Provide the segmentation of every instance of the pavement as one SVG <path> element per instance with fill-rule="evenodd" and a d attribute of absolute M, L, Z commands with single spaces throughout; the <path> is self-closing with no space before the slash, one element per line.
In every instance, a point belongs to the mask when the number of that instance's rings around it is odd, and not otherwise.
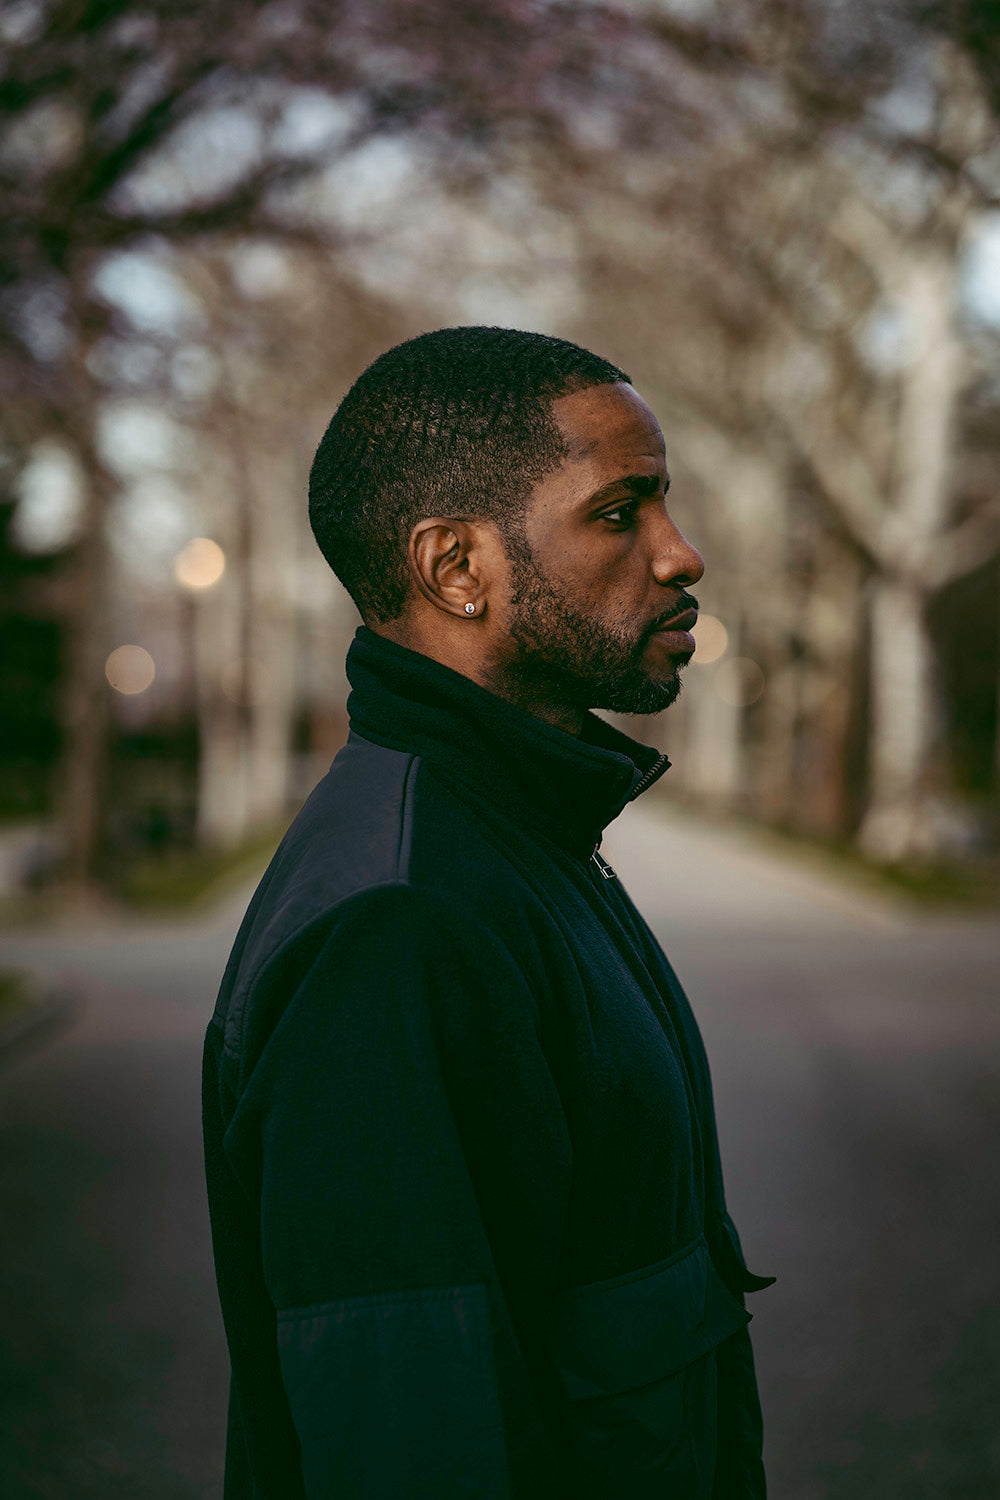
<path fill-rule="evenodd" d="M 813 860 L 782 857 L 745 834 L 711 828 L 663 809 L 648 813 L 637 803 L 611 828 L 605 851 L 672 959 L 698 1014 L 712 1066 L 728 1198 L 752 1270 L 779 1277 L 776 1286 L 748 1298 L 766 1422 L 766 1459 L 772 1500 L 995 1500 L 1000 1494 L 1000 1196 L 996 1190 L 1000 1137 L 1000 928 L 996 915 L 929 914 L 844 881 Z"/>
<path fill-rule="evenodd" d="M 603 850 L 659 936 L 693 999 L 712 1062 L 729 1197 L 751 1268 L 780 1279 L 750 1301 L 766 1428 L 771 1500 L 996 1500 L 1000 1486 L 997 1136 L 1000 1125 L 1000 928 L 995 918 L 920 914 L 731 831 L 707 827 L 666 804 L 643 799 L 613 825 Z M 0 1267 L 8 1304 L 0 1324 L 0 1494 L 7 1500 L 193 1500 L 220 1496 L 227 1362 L 214 1288 L 202 1178 L 198 1108 L 200 1044 L 227 952 L 249 893 L 244 891 L 195 920 L 76 922 L 0 936 L 0 964 L 29 968 L 50 991 L 78 996 L 73 1015 L 6 1057 L 0 1076 Z"/>

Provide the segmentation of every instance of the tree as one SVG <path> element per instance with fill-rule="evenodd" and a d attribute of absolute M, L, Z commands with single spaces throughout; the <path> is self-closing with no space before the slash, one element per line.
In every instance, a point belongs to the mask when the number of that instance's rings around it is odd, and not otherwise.
<path fill-rule="evenodd" d="M 231 0 L 200 6 L 68 0 L 8 20 L 9 65 L 0 83 L 3 294 L 0 298 L 0 369 L 7 440 L 20 453 L 54 430 L 74 447 L 87 482 L 87 529 L 77 560 L 65 812 L 74 874 L 93 875 L 100 827 L 102 606 L 108 594 L 105 525 L 115 486 L 98 442 L 102 352 L 118 326 L 97 285 L 110 256 L 160 245 L 207 257 L 235 235 L 313 249 L 363 279 L 359 249 L 372 238 L 364 214 L 344 212 L 352 165 L 376 144 L 400 145 L 403 176 L 419 158 L 450 200 L 496 216 L 498 184 L 523 182 L 571 228 L 573 271 L 585 288 L 621 289 L 624 264 L 658 287 L 656 305 L 669 324 L 673 359 L 649 362 L 703 480 L 753 468 L 762 504 L 746 509 L 731 563 L 741 618 L 766 595 L 754 570 L 760 538 L 800 514 L 803 475 L 834 516 L 854 554 L 882 585 L 872 620 L 910 619 L 909 749 L 884 748 L 884 728 L 906 716 L 876 706 L 872 759 L 873 800 L 865 840 L 884 854 L 913 846 L 920 817 L 877 812 L 914 799 L 897 784 L 905 766 L 910 786 L 924 778 L 929 671 L 912 595 L 885 582 L 900 566 L 899 525 L 920 515 L 921 534 L 907 530 L 909 577 L 933 538 L 935 583 L 923 568 L 920 597 L 984 543 L 985 518 L 950 531 L 942 479 L 961 386 L 957 358 L 916 360 L 910 375 L 874 376 L 852 344 L 851 320 L 872 312 L 888 286 L 885 261 L 859 241 L 874 225 L 909 269 L 903 298 L 945 327 L 961 205 L 995 196 L 996 186 L 950 101 L 972 97 L 960 73 L 971 55 L 989 86 L 995 76 L 982 45 L 991 8 L 976 0 L 910 17 L 890 3 L 829 8 L 813 0 L 758 0 L 684 17 L 660 6 L 420 0 L 322 5 L 300 0 L 257 6 Z M 752 621 L 773 687 L 757 720 L 763 749 L 750 776 L 765 807 L 786 781 L 807 694 L 792 641 L 823 614 L 802 606 L 791 623 L 775 589 L 775 610 L 757 608 Z M 933 130 L 893 121 L 885 103 L 913 63 L 936 54 L 920 26 L 955 30 L 958 41 L 940 53 L 959 83 L 941 87 L 939 118 Z M 919 252 L 918 231 L 895 222 L 871 189 L 872 168 L 937 186 L 932 255 Z M 935 481 L 909 481 L 883 444 L 872 410 L 898 418 L 931 455 Z M 227 435 L 231 459 L 253 474 L 252 442 Z M 564 329 L 585 339 L 602 317 L 589 308 Z M 900 681 L 896 667 L 876 666 L 876 682 Z M 815 376 L 811 395 L 793 371 L 806 368 Z"/>
<path fill-rule="evenodd" d="M 82 883 L 96 875 L 104 730 L 102 606 L 107 596 L 106 521 L 115 486 L 95 440 L 101 392 L 94 374 L 96 349 L 108 330 L 108 312 L 93 290 L 106 256 L 157 239 L 193 245 L 219 233 L 280 233 L 284 241 L 335 250 L 340 236 L 324 193 L 323 172 L 366 140 L 420 129 L 440 148 L 460 134 L 486 143 L 494 122 L 533 108 L 539 130 L 552 132 L 564 111 L 544 101 L 550 83 L 578 89 L 594 76 L 604 43 L 632 29 L 614 10 L 596 6 L 581 26 L 569 6 L 539 7 L 513 0 L 494 6 L 390 3 L 375 9 L 358 2 L 323 7 L 308 0 L 264 6 L 221 0 L 204 7 L 154 1 L 140 9 L 125 0 L 63 0 L 48 7 L 20 7 L 6 19 L 8 59 L 0 85 L 3 296 L 0 300 L 0 392 L 15 397 L 4 411 L 8 441 L 25 452 L 39 436 L 58 430 L 76 452 L 86 489 L 84 538 L 76 559 L 72 635 L 76 645 L 67 688 L 67 755 L 61 778 L 70 875 Z"/>

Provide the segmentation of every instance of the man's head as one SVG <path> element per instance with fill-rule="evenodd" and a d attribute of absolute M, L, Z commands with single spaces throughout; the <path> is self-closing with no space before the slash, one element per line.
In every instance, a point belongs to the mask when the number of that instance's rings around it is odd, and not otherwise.
<path fill-rule="evenodd" d="M 701 577 L 702 561 L 676 530 L 663 507 L 666 477 L 662 436 L 652 413 L 617 367 L 568 341 L 510 329 L 456 328 L 429 333 L 390 350 L 365 371 L 342 402 L 319 446 L 310 477 L 310 518 L 320 547 L 371 627 L 440 660 L 551 721 L 572 729 L 588 706 L 647 713 L 666 706 L 679 690 L 678 670 L 694 647 L 685 633 L 656 631 L 657 624 L 692 607 L 683 587 Z"/>

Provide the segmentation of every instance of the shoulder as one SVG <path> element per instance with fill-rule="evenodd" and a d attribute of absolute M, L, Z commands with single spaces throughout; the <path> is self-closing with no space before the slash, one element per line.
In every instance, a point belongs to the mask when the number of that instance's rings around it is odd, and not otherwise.
<path fill-rule="evenodd" d="M 319 782 L 288 830 L 259 888 L 260 916 L 266 918 L 266 926 L 256 923 L 264 946 L 280 945 L 289 935 L 359 891 L 405 877 L 415 784 L 420 764 L 418 757 L 351 738 L 338 754 L 326 776 Z"/>
<path fill-rule="evenodd" d="M 523 941 L 534 924 L 530 910 L 538 904 L 517 865 L 476 815 L 418 757 L 352 736 L 289 828 L 252 900 L 227 965 L 213 1021 L 224 1029 L 228 1051 L 242 1052 L 251 1007 L 266 1029 L 294 990 L 317 965 L 325 970 L 360 956 L 372 976 L 403 954 L 409 963 L 431 963 L 445 933 L 449 953 L 479 957 L 497 971 L 517 967 L 517 950 L 536 946 Z"/>
<path fill-rule="evenodd" d="M 263 976 L 278 963 L 289 981 L 306 970 L 323 945 L 338 910 L 360 892 L 398 882 L 405 867 L 406 838 L 417 758 L 351 738 L 338 754 L 329 771 L 316 786 L 281 841 L 252 898 L 231 951 L 216 1005 L 214 1023 L 224 1027 L 227 1047 L 237 1048 L 248 998 Z"/>
<path fill-rule="evenodd" d="M 513 849 L 478 808 L 431 765 L 415 754 L 384 747 L 352 735 L 290 826 L 255 893 L 232 954 L 244 976 L 318 923 L 328 926 L 349 902 L 353 911 L 381 912 L 384 898 L 371 896 L 386 887 L 409 887 L 409 907 L 437 904 L 493 927 L 512 904 L 518 916 L 533 897 L 533 881 L 528 878 L 531 851 Z"/>
<path fill-rule="evenodd" d="M 542 1028 L 537 991 L 520 961 L 494 929 L 438 892 L 395 880 L 352 892 L 277 949 L 269 949 L 263 962 L 241 976 L 217 1018 L 223 1033 L 224 1068 L 240 1094 L 266 1052 L 275 1062 L 290 1050 L 301 1058 L 324 1048 L 324 1038 L 337 1037 L 351 1052 L 370 1034 L 403 1038 L 431 1034 L 445 1051 L 479 1044 L 496 1033 L 539 1034 Z"/>

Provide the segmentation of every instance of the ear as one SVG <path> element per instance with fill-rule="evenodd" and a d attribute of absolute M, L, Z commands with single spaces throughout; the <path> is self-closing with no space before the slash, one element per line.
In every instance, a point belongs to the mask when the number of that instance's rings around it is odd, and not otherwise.
<path fill-rule="evenodd" d="M 482 615 L 486 604 L 482 548 L 475 523 L 453 518 L 430 517 L 421 520 L 412 531 L 409 544 L 409 566 L 416 588 L 435 607 L 447 613 L 465 618 Z"/>

